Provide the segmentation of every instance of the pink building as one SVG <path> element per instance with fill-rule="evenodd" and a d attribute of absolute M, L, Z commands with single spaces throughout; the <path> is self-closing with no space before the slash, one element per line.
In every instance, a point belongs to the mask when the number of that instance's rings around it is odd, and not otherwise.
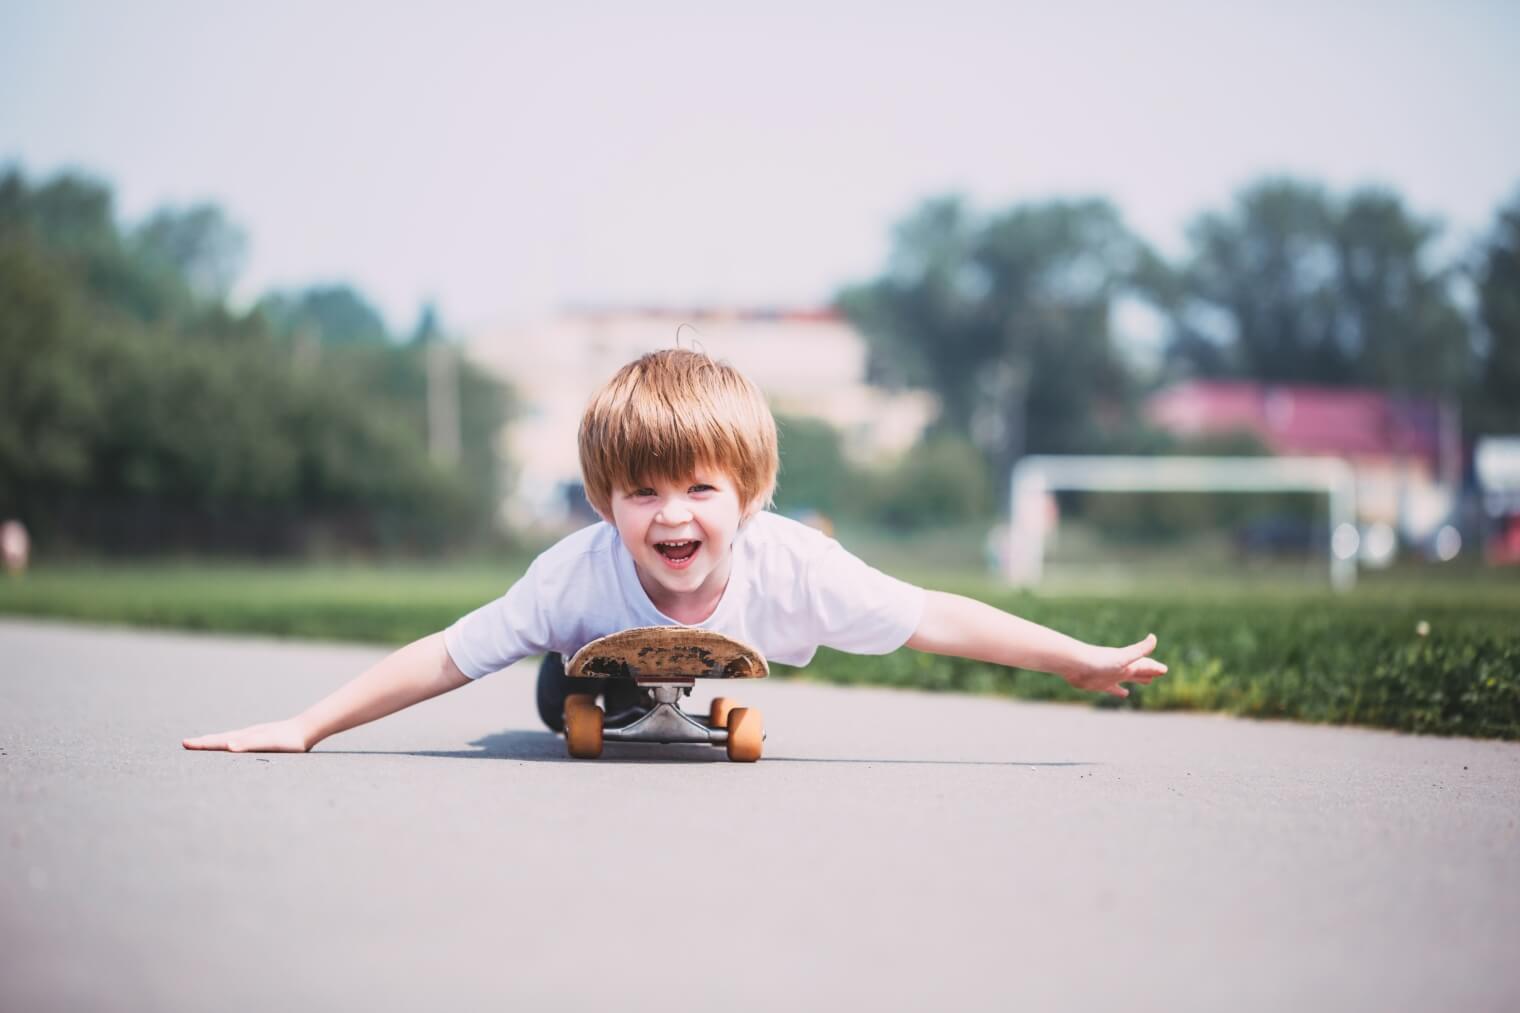
<path fill-rule="evenodd" d="M 1373 389 L 1267 384 L 1245 381 L 1190 381 L 1160 391 L 1146 403 L 1146 416 L 1153 425 L 1182 439 L 1247 431 L 1277 455 L 1337 457 L 1348 462 L 1357 476 L 1358 510 L 1364 520 L 1390 523 L 1410 537 L 1423 537 L 1452 511 L 1461 477 L 1460 429 L 1455 409 L 1432 399 L 1393 395 Z"/>

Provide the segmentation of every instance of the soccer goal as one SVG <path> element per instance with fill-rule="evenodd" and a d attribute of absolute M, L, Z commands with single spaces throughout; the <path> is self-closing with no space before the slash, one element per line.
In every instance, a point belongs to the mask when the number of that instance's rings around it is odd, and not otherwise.
<path fill-rule="evenodd" d="M 1328 497 L 1330 530 L 1328 562 L 1331 585 L 1338 590 L 1349 590 L 1356 581 L 1356 486 L 1352 469 L 1340 459 L 1309 457 L 1209 457 L 1070 456 L 1030 455 L 1019 461 L 1011 478 L 1011 526 L 1006 558 L 1007 576 L 1015 586 L 1037 585 L 1043 576 L 1047 537 L 1053 525 L 1049 494 L 1059 491 L 1116 492 L 1290 492 L 1322 494 Z"/>

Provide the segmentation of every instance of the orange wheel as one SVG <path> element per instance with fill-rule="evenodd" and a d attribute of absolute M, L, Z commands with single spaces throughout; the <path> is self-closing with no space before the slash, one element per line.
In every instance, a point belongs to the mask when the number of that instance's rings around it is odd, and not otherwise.
<path fill-rule="evenodd" d="M 726 728 L 728 724 L 730 715 L 735 706 L 735 702 L 729 697 L 715 697 L 711 702 L 709 714 L 709 720 L 711 728 Z"/>
<path fill-rule="evenodd" d="M 593 759 L 601 755 L 603 748 L 603 725 L 604 713 L 601 708 L 591 703 L 583 702 L 572 703 L 567 699 L 565 735 L 568 754 L 574 758 Z"/>
<path fill-rule="evenodd" d="M 587 706 L 595 706 L 597 697 L 593 694 L 572 694 L 566 697 L 563 709 L 563 714 L 568 715 L 571 710 L 576 707 Z"/>
<path fill-rule="evenodd" d="M 730 760 L 738 762 L 755 762 L 761 757 L 764 735 L 763 720 L 760 710 L 742 707 L 731 710 L 728 716 L 728 725 L 727 753 Z"/>

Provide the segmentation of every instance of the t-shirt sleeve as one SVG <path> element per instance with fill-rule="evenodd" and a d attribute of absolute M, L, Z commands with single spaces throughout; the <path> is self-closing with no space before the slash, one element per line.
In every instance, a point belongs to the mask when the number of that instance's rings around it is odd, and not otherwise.
<path fill-rule="evenodd" d="M 452 660 L 465 676 L 474 679 L 507 667 L 520 659 L 549 650 L 552 634 L 542 596 L 543 571 L 541 558 L 500 597 L 460 618 L 445 631 L 445 645 Z"/>
<path fill-rule="evenodd" d="M 902 647 L 917 629 L 924 608 L 924 593 L 921 588 L 888 575 L 870 566 L 834 541 L 809 563 L 806 580 L 809 599 L 809 611 L 816 625 L 816 640 L 821 645 L 856 654 L 886 654 Z"/>

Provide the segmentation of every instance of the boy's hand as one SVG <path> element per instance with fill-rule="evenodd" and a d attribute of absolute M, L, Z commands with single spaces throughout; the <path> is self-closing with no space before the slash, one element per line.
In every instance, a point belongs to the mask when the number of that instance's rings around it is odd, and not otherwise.
<path fill-rule="evenodd" d="M 252 726 L 238 730 L 185 739 L 181 742 L 185 749 L 198 750 L 220 750 L 236 752 L 307 752 L 310 747 L 304 728 L 292 718 Z"/>
<path fill-rule="evenodd" d="M 1106 692 L 1119 697 L 1129 696 L 1129 690 L 1118 684 L 1125 682 L 1147 684 L 1168 671 L 1167 666 L 1147 656 L 1156 648 L 1156 637 L 1150 633 L 1144 640 L 1125 647 L 1111 648 L 1092 646 L 1082 653 L 1074 670 L 1060 673 L 1075 688 L 1097 692 Z"/>
<path fill-rule="evenodd" d="M 239 752 L 306 752 L 329 736 L 386 715 L 471 682 L 458 668 L 447 651 L 441 631 L 423 638 L 397 650 L 293 718 L 181 741 L 184 748 L 194 750 L 221 750 Z"/>

